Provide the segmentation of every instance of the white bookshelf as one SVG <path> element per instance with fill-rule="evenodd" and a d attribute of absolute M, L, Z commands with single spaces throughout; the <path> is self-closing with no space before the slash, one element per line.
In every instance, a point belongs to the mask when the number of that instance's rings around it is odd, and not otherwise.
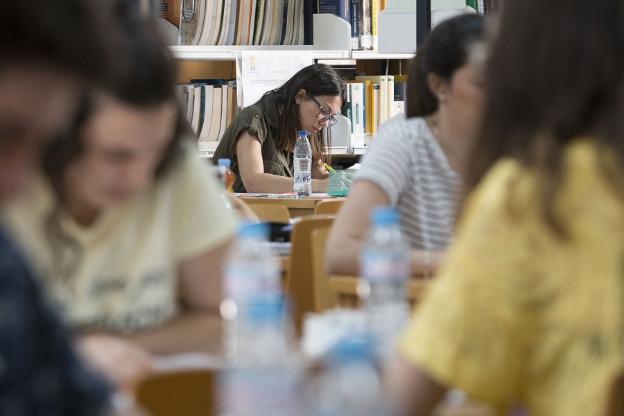
<path fill-rule="evenodd" d="M 321 60 L 342 60 L 350 58 L 349 51 L 337 50 L 317 50 L 311 45 L 283 45 L 261 46 L 177 46 L 170 47 L 173 54 L 176 59 L 192 61 L 235 61 L 242 51 L 290 51 L 294 52 L 303 51 L 311 51 L 314 59 Z"/>
<path fill-rule="evenodd" d="M 314 60 L 333 61 L 378 60 L 390 60 L 394 59 L 405 60 L 413 58 L 414 54 L 405 54 L 395 53 L 383 54 L 376 51 L 351 50 L 320 50 L 316 49 L 311 45 L 298 45 L 294 46 L 277 45 L 273 46 L 171 46 L 171 51 L 176 59 L 192 61 L 235 61 L 242 51 L 290 51 L 294 52 L 303 51 L 311 51 Z"/>
<path fill-rule="evenodd" d="M 351 53 L 351 60 L 394 60 L 392 59 L 400 60 L 406 60 L 410 59 L 414 57 L 414 53 L 379 53 L 378 51 L 362 50 L 352 50 Z"/>

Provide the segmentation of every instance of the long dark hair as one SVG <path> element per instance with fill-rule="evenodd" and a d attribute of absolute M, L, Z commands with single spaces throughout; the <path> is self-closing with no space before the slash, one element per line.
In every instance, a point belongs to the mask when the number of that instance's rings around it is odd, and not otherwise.
<path fill-rule="evenodd" d="M 429 74 L 435 74 L 449 82 L 454 73 L 466 63 L 469 55 L 469 47 L 475 42 L 482 38 L 484 27 L 483 17 L 475 14 L 464 14 L 444 21 L 434 28 L 417 52 L 415 57 L 410 60 L 408 71 L 406 113 L 407 117 L 423 117 L 435 113 L 438 109 L 438 100 L 429 87 L 427 78 Z"/>
<path fill-rule="evenodd" d="M 279 88 L 268 92 L 264 96 L 273 95 L 276 99 L 277 110 L 279 114 L 281 128 L 277 140 L 277 149 L 283 151 L 288 151 L 293 148 L 298 128 L 299 116 L 299 107 L 296 103 L 296 96 L 303 88 L 310 96 L 340 96 L 344 104 L 346 100 L 346 90 L 344 82 L 336 71 L 328 65 L 320 64 L 314 64 L 302 69 L 298 72 Z M 323 144 L 318 133 L 311 142 L 313 160 L 327 160 Z"/>
<path fill-rule="evenodd" d="M 587 135 L 602 147 L 610 150 L 617 160 L 615 165 L 603 158 L 602 162 L 604 173 L 621 195 L 624 188 L 621 169 L 624 164 L 624 121 L 621 115 L 624 101 L 624 14 L 622 2 L 613 0 L 595 0 L 589 8 L 585 0 L 506 0 L 500 23 L 500 30 L 493 46 L 487 68 L 487 90 L 482 129 L 470 160 L 467 179 L 468 191 L 476 187 L 490 167 L 502 157 L 512 157 L 540 174 L 541 197 L 546 221 L 556 233 L 562 235 L 566 232 L 553 214 L 553 201 L 561 180 L 561 156 L 566 146 L 577 137 Z"/>
<path fill-rule="evenodd" d="M 175 87 L 176 69 L 174 61 L 159 33 L 156 23 L 152 18 L 143 16 L 136 7 L 129 2 L 124 0 L 117 2 L 116 15 L 125 37 L 124 47 L 128 50 L 128 66 L 104 92 L 131 106 L 141 108 L 152 108 L 168 103 L 176 103 Z M 70 133 L 51 142 L 43 152 L 42 161 L 43 171 L 59 202 L 46 221 L 46 232 L 52 249 L 58 251 L 55 255 L 59 269 L 55 273 L 60 276 L 70 275 L 78 263 L 80 246 L 71 237 L 64 233 L 60 225 L 59 216 L 63 206 L 66 202 L 66 193 L 64 179 L 68 168 L 80 158 L 84 151 L 83 128 L 93 114 L 98 111 L 97 104 L 91 95 L 85 95 L 80 112 Z M 154 174 L 157 179 L 165 173 L 175 162 L 182 150 L 182 140 L 187 136 L 187 126 L 184 116 L 178 111 L 177 127 Z"/>

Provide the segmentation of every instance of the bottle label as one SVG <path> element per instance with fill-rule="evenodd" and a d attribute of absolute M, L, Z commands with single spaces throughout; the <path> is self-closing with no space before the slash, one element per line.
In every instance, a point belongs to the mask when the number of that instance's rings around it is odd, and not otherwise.
<path fill-rule="evenodd" d="M 366 252 L 362 259 L 362 273 L 364 278 L 371 283 L 399 284 L 405 282 L 409 276 L 410 270 L 409 258 L 405 255 L 399 254 L 390 257 L 381 254 Z"/>
<path fill-rule="evenodd" d="M 239 368 L 226 370 L 220 377 L 219 383 L 221 403 L 220 402 L 221 414 L 237 416 L 256 415 L 289 416 L 301 414 L 300 409 L 300 401 L 298 397 L 298 390 L 299 378 L 296 372 L 275 366 L 263 368 Z"/>

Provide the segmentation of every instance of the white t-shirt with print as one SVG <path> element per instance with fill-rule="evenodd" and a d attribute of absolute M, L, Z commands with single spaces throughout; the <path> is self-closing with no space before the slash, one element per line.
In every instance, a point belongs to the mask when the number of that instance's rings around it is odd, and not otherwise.
<path fill-rule="evenodd" d="M 51 297 L 71 326 L 126 331 L 152 328 L 174 317 L 177 310 L 178 267 L 182 261 L 201 254 L 224 243 L 235 235 L 236 217 L 226 206 L 218 184 L 205 162 L 189 147 L 169 172 L 131 199 L 102 213 L 92 225 L 84 228 L 67 215 L 62 215 L 60 223 L 64 233 L 77 243 L 71 258 L 77 262 L 70 276 L 54 275 L 58 267 L 57 251 L 52 250 L 46 232 L 46 223 L 53 206 L 53 195 L 44 180 L 39 180 L 29 192 L 3 210 L 3 220 L 34 265 Z M 206 270 L 206 278 L 219 278 L 214 270 Z"/>

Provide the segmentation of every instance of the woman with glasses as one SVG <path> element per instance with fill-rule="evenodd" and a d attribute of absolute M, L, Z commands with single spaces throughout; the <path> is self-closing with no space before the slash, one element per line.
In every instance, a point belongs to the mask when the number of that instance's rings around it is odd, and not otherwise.
<path fill-rule="evenodd" d="M 382 125 L 364 159 L 347 199 L 333 227 L 328 241 L 327 258 L 329 272 L 333 274 L 357 274 L 359 270 L 358 258 L 369 223 L 370 213 L 378 206 L 391 205 L 399 211 L 401 229 L 412 247 L 412 273 L 426 275 L 434 271 L 441 261 L 452 234 L 456 203 L 460 193 L 461 183 L 460 173 L 477 126 L 482 94 L 479 47 L 483 29 L 483 18 L 476 15 L 464 15 L 449 20 L 436 27 L 410 64 L 408 82 L 407 119 L 404 115 L 397 116 Z"/>
<path fill-rule="evenodd" d="M 235 192 L 263 192 L 280 193 L 293 192 L 293 150 L 299 129 L 311 132 L 310 140 L 313 161 L 312 174 L 312 192 L 323 192 L 327 190 L 328 174 L 323 165 L 326 156 L 320 132 L 325 127 L 332 127 L 336 122 L 334 116 L 341 108 L 345 100 L 345 86 L 340 77 L 331 67 L 321 64 L 314 64 L 301 70 L 279 88 L 268 92 L 255 104 L 244 109 L 237 115 L 224 134 L 212 159 L 227 158 L 232 160 L 231 167 L 237 177 L 234 187 Z"/>

